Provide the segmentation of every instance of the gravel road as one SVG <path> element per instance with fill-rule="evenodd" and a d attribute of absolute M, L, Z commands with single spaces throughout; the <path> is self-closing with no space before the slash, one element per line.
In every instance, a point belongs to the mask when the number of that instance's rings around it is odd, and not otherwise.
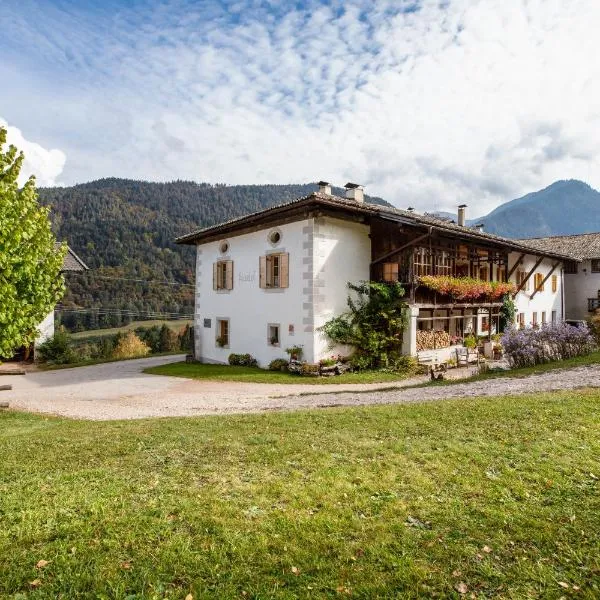
<path fill-rule="evenodd" d="M 524 378 L 502 378 L 445 386 L 388 390 L 381 390 L 391 384 L 356 384 L 327 387 L 307 384 L 291 385 L 204 381 L 198 381 L 144 374 L 143 370 L 151 366 L 181 361 L 184 356 L 169 356 L 126 361 L 62 370 L 29 373 L 23 376 L 2 376 L 0 383 L 13 385 L 12 392 L 3 392 L 2 400 L 9 400 L 11 408 L 83 419 L 104 420 L 242 413 L 276 410 L 293 410 L 307 408 L 434 401 L 457 397 L 490 396 L 573 389 L 584 387 L 600 387 L 600 365 L 553 371 Z M 424 377 L 398 383 L 404 387 L 424 381 Z"/>

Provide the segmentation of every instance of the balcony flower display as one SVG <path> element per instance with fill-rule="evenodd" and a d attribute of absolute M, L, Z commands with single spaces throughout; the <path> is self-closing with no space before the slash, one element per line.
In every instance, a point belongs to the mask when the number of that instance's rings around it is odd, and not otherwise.
<path fill-rule="evenodd" d="M 454 300 L 472 301 L 486 299 L 490 301 L 497 301 L 507 294 L 514 293 L 516 289 L 515 285 L 510 282 L 506 283 L 502 282 L 492 282 L 466 277 L 434 276 L 422 276 L 418 278 L 419 284 L 441 294 L 447 295 L 451 296 Z"/>

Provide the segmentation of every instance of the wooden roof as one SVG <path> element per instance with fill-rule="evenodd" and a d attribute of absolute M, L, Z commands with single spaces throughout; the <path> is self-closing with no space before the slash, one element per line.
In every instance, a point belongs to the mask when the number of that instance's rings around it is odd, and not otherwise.
<path fill-rule="evenodd" d="M 541 249 L 529 244 L 527 240 L 513 240 L 468 227 L 464 227 L 435 217 L 401 209 L 348 199 L 319 192 L 313 192 L 307 196 L 281 204 L 213 226 L 201 229 L 176 239 L 177 244 L 197 244 L 215 240 L 226 236 L 239 234 L 253 226 L 266 226 L 286 219 L 293 215 L 306 214 L 311 210 L 323 210 L 335 212 L 338 218 L 355 218 L 359 216 L 366 218 L 378 218 L 414 226 L 423 229 L 430 228 L 453 237 L 471 241 L 496 245 L 529 254 L 549 256 L 563 260 L 574 260 L 571 256 L 549 249 Z"/>
<path fill-rule="evenodd" d="M 81 272 L 89 270 L 87 266 L 68 245 L 67 248 L 67 252 L 64 258 L 63 265 L 60 272 Z M 60 248 L 61 244 L 62 243 L 58 242 L 54 245 L 56 249 Z"/>

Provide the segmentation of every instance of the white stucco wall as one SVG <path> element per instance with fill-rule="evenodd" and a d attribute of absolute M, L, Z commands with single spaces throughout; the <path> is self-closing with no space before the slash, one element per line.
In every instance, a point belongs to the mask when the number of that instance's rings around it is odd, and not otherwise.
<path fill-rule="evenodd" d="M 348 354 L 351 349 L 342 347 L 330 348 L 328 341 L 318 329 L 333 317 L 339 315 L 348 309 L 347 302 L 349 291 L 347 286 L 348 282 L 357 283 L 370 280 L 371 247 L 369 235 L 370 229 L 367 225 L 330 218 L 314 219 L 313 251 L 314 269 L 313 277 L 314 295 L 314 330 L 315 362 L 333 354 Z"/>
<path fill-rule="evenodd" d="M 306 358 L 310 360 L 313 353 L 313 332 L 303 330 L 303 302 L 304 274 L 307 268 L 305 258 L 309 249 L 305 247 L 310 240 L 306 220 L 277 226 L 281 234 L 281 241 L 275 247 L 268 241 L 268 235 L 275 227 L 228 238 L 229 250 L 223 255 L 219 249 L 222 240 L 197 246 L 195 328 L 195 354 L 197 359 L 204 362 L 227 363 L 229 353 L 248 353 L 255 357 L 264 368 L 274 358 L 286 358 L 285 348 L 298 344 L 303 345 Z M 289 287 L 284 289 L 260 289 L 259 284 L 259 257 L 272 252 L 289 252 Z M 219 260 L 233 260 L 233 290 L 213 290 L 213 263 Z M 216 344 L 217 322 L 220 318 L 229 320 L 229 348 L 221 348 Z M 280 324 L 280 347 L 269 345 L 268 324 Z M 210 319 L 210 328 L 204 327 L 204 319 Z M 289 333 L 291 324 L 294 333 Z"/>
<path fill-rule="evenodd" d="M 249 353 L 259 361 L 260 366 L 265 367 L 275 358 L 287 358 L 285 348 L 295 345 L 303 345 L 303 360 L 313 363 L 335 352 L 348 350 L 341 348 L 330 349 L 326 340 L 317 329 L 333 316 L 347 310 L 347 283 L 368 280 L 371 255 L 368 226 L 330 218 L 310 219 L 277 226 L 282 240 L 274 247 L 267 239 L 274 227 L 247 234 L 227 238 L 229 249 L 225 255 L 220 253 L 221 240 L 197 246 L 195 328 L 195 358 L 204 362 L 226 363 L 230 353 Z M 289 252 L 289 287 L 285 289 L 267 290 L 259 288 L 259 257 L 272 252 Z M 213 291 L 213 263 L 219 260 L 233 260 L 233 290 Z M 217 321 L 221 318 L 230 320 L 230 343 L 228 348 L 220 348 L 216 343 Z M 268 324 L 280 324 L 280 347 L 271 346 L 268 339 Z M 210 319 L 210 329 L 204 326 L 204 319 Z"/>
<path fill-rule="evenodd" d="M 592 273 L 591 268 L 591 260 L 586 260 L 578 265 L 578 274 L 565 274 L 565 293 L 566 319 L 586 320 L 592 314 L 588 312 L 588 298 L 598 298 L 600 287 L 600 273 Z"/>
<path fill-rule="evenodd" d="M 518 293 L 515 299 L 517 318 L 519 313 L 525 313 L 525 326 L 531 326 L 533 318 L 533 312 L 537 312 L 539 325 L 542 321 L 542 312 L 546 312 L 546 319 L 549 323 L 552 318 L 552 312 L 556 311 L 557 322 L 564 319 L 562 294 L 563 286 L 562 263 L 557 266 L 553 274 L 558 276 L 557 291 L 552 293 L 552 276 L 544 283 L 544 291 L 537 292 L 532 300 L 530 297 L 534 290 L 534 274 L 529 280 L 529 289 Z M 522 270 L 528 273 L 534 266 L 538 259 L 536 256 L 526 255 L 523 260 L 522 264 L 517 268 L 511 277 L 511 281 L 517 284 L 517 271 Z M 536 269 L 534 273 L 542 273 L 544 277 L 551 271 L 553 265 L 556 261 L 555 259 L 545 258 Z M 520 257 L 519 253 L 514 252 L 509 254 L 509 272 Z"/>
<path fill-rule="evenodd" d="M 54 311 L 49 313 L 38 327 L 39 334 L 34 343 L 34 347 L 37 347 L 43 343 L 54 335 Z"/>

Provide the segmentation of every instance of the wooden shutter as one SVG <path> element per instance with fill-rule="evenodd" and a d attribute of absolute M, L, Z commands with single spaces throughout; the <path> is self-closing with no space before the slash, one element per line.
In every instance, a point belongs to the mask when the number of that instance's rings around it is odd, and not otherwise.
<path fill-rule="evenodd" d="M 285 253 L 280 255 L 280 264 L 279 268 L 280 270 L 280 288 L 289 288 L 289 254 Z"/>
<path fill-rule="evenodd" d="M 261 256 L 259 260 L 259 285 L 262 289 L 266 288 L 267 268 L 267 256 Z"/>
<path fill-rule="evenodd" d="M 226 261 L 226 274 L 225 289 L 230 290 L 234 289 L 233 288 L 233 261 L 229 260 L 230 261 Z"/>
<path fill-rule="evenodd" d="M 217 285 L 218 277 L 218 263 L 216 262 L 214 263 L 213 264 L 213 290 L 217 290 L 218 289 Z"/>

